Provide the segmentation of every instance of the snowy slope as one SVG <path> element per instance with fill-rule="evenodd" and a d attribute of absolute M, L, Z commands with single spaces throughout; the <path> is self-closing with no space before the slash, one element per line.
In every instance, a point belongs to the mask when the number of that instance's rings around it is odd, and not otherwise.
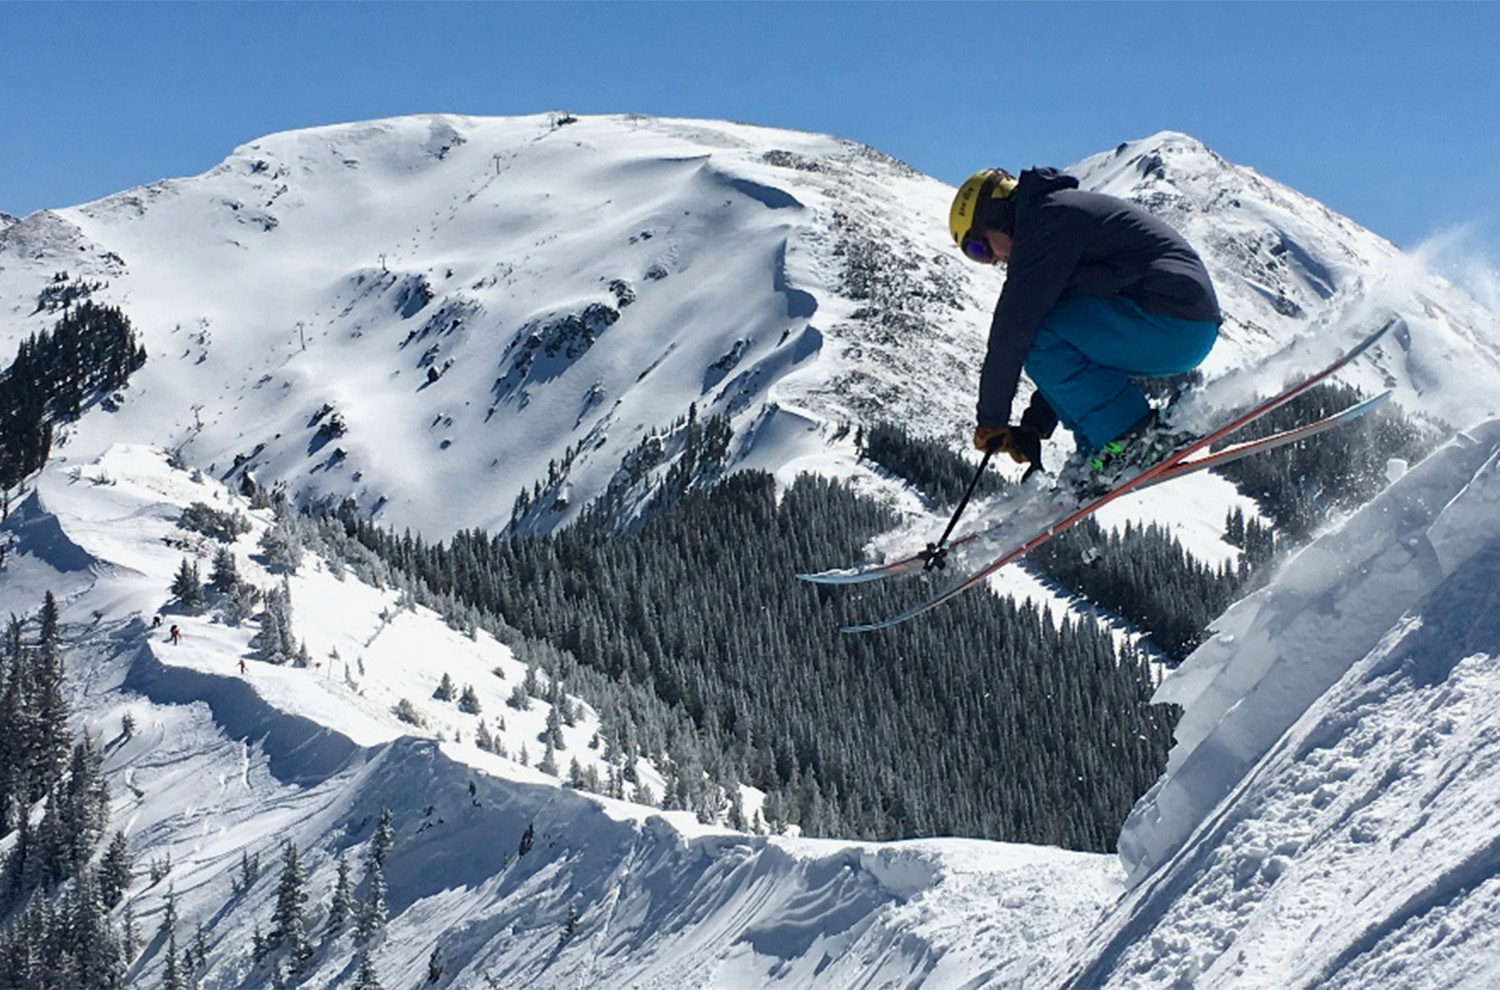
<path fill-rule="evenodd" d="M 110 283 L 96 296 L 125 306 L 151 354 L 119 416 L 84 423 L 69 443 L 86 460 L 121 438 L 180 447 L 188 461 L 224 477 L 239 462 L 267 484 L 283 483 L 302 499 L 353 497 L 385 522 L 442 536 L 462 526 L 498 527 L 507 522 L 517 493 L 565 466 L 570 508 L 537 521 L 553 526 L 606 486 L 626 452 L 690 412 L 730 414 L 754 463 L 782 464 L 805 448 L 823 449 L 822 424 L 924 410 L 924 422 L 945 428 L 967 417 L 971 400 L 953 387 L 977 361 L 984 277 L 945 249 L 939 217 L 951 191 L 869 149 L 832 138 L 734 125 L 634 118 L 588 118 L 557 128 L 547 117 L 481 119 L 433 116 L 298 131 L 253 141 L 205 176 L 163 182 L 73 209 L 30 217 L 2 236 L 0 286 L 7 340 L 49 324 L 50 313 L 31 313 L 40 286 L 58 270 Z M 331 441 L 316 432 L 327 405 L 347 429 Z"/>
<path fill-rule="evenodd" d="M 1490 908 L 1500 879 L 1500 820 L 1492 780 L 1500 755 L 1500 710 L 1493 701 L 1500 678 L 1500 632 L 1494 602 L 1500 562 L 1500 424 L 1493 421 L 1455 439 L 1345 523 L 1291 559 L 1268 587 L 1237 604 L 1215 624 L 1216 634 L 1160 686 L 1156 700 L 1184 706 L 1167 772 L 1134 809 L 1119 839 L 1132 890 L 1110 913 L 1067 978 L 1075 986 L 1475 986 L 1495 983 L 1500 932 Z"/>
<path fill-rule="evenodd" d="M 8 527 L 18 538 L 0 598 L 13 611 L 31 610 L 46 586 L 62 601 L 75 710 L 106 751 L 115 826 L 127 830 L 142 877 L 129 893 L 143 933 L 155 932 L 170 888 L 177 898 L 179 945 L 202 923 L 211 949 L 205 986 L 267 986 L 272 970 L 252 965 L 250 931 L 267 931 L 282 847 L 293 841 L 309 874 L 310 930 L 319 931 L 342 852 L 356 875 L 382 806 L 394 811 L 395 844 L 386 869 L 391 920 L 373 958 L 385 986 L 427 985 L 434 957 L 444 973 L 433 985 L 562 987 L 597 982 L 644 987 L 957 983 L 976 978 L 1023 982 L 1048 953 L 1060 953 L 1121 889 L 1121 870 L 1111 857 L 952 838 L 881 845 L 743 834 L 703 827 L 690 816 L 583 794 L 536 770 L 473 746 L 476 718 L 429 698 L 441 670 L 478 687 L 484 713 L 510 753 L 538 749 L 546 703 L 520 714 L 501 703 L 523 672 L 508 650 L 485 635 L 464 636 L 424 609 L 402 609 L 393 590 L 374 589 L 310 556 L 291 580 L 295 624 L 317 662 L 305 670 L 250 661 L 240 673 L 250 631 L 197 615 L 167 614 L 185 633 L 179 646 L 144 621 L 164 600 L 189 535 L 173 526 L 183 507 L 196 501 L 253 514 L 255 529 L 233 545 L 242 574 L 269 584 L 252 551 L 266 519 L 216 484 L 168 469 L 159 451 L 119 446 L 82 470 L 50 473 Z M 322 944 L 305 986 L 348 985 L 355 946 L 348 934 Z M 559 759 L 598 760 L 595 716 L 586 711 Z M 161 980 L 164 937 L 150 938 L 131 972 L 134 986 Z M 429 725 L 417 731 L 390 712 L 400 697 L 416 700 Z M 260 878 L 238 895 L 243 854 L 260 856 Z M 570 906 L 580 913 L 579 930 L 565 944 L 560 937 Z M 518 855 L 526 827 L 534 828 L 534 849 Z M 164 876 L 151 884 L 144 874 L 165 864 Z M 137 727 L 128 737 L 120 727 L 127 712 Z M 641 780 L 661 781 L 644 765 Z"/>
<path fill-rule="evenodd" d="M 171 888 L 185 929 L 203 922 L 211 945 L 207 985 L 263 985 L 270 973 L 252 966 L 245 932 L 267 924 L 281 843 L 295 841 L 309 870 L 315 929 L 342 852 L 358 863 L 381 807 L 395 809 L 396 843 L 388 871 L 392 920 L 374 958 L 386 986 L 423 983 L 435 957 L 443 971 L 436 985 L 570 986 L 602 979 L 629 986 L 914 985 L 937 986 L 1477 986 L 1493 980 L 1497 930 L 1489 906 L 1500 865 L 1492 781 L 1500 632 L 1492 599 L 1500 570 L 1500 422 L 1457 439 L 1285 566 L 1270 585 L 1226 614 L 1215 638 L 1163 685 L 1160 697 L 1187 705 L 1171 767 L 1121 835 L 1129 878 L 1114 858 L 951 839 L 881 845 L 743 835 L 705 828 L 688 817 L 578 793 L 541 773 L 471 746 L 474 718 L 427 699 L 439 667 L 480 685 L 486 713 L 503 711 L 512 753 L 541 729 L 498 702 L 520 673 L 508 651 L 482 634 L 472 639 L 311 558 L 292 580 L 294 608 L 320 667 L 238 666 L 250 631 L 174 614 L 187 635 L 177 647 L 146 625 L 185 550 L 172 524 L 187 502 L 245 507 L 216 484 L 173 471 L 149 448 L 120 446 L 89 467 L 51 471 L 6 527 L 18 537 L 1 586 L 5 608 L 28 611 L 46 587 L 62 597 L 75 710 L 106 749 L 115 821 L 127 829 L 140 864 L 170 867 L 154 886 L 143 876 L 131 893 L 144 932 L 152 932 Z M 354 948 L 347 935 L 320 947 L 309 986 L 348 980 Z M 162 939 L 149 939 L 132 975 L 141 986 L 160 980 Z M 420 700 L 431 729 L 415 733 L 389 712 L 399 696 Z M 261 855 L 262 873 L 246 895 L 235 894 L 242 851 Z M 235 544 L 244 572 L 267 581 L 252 555 L 254 532 Z M 580 930 L 566 943 L 559 936 L 570 906 L 580 911 Z M 587 718 L 566 751 L 589 759 Z M 516 855 L 527 824 L 538 836 L 532 852 Z M 138 726 L 129 738 L 119 728 L 127 711 Z M 414 650 L 437 663 L 411 664 Z"/>

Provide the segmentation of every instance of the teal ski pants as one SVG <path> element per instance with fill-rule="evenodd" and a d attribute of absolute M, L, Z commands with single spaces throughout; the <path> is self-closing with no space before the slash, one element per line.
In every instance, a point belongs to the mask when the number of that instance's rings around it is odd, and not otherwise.
<path fill-rule="evenodd" d="M 1206 358 L 1217 338 L 1218 323 L 1187 320 L 1148 312 L 1128 298 L 1068 295 L 1044 317 L 1022 366 L 1064 425 L 1074 433 L 1081 449 L 1093 451 L 1120 435 L 1150 412 L 1148 400 L 1133 379 L 1178 375 L 1194 369 Z"/>

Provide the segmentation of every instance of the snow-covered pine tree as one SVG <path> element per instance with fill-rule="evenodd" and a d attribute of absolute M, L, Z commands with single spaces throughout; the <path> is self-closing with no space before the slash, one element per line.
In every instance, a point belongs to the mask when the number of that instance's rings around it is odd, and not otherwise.
<path fill-rule="evenodd" d="M 347 858 L 341 849 L 337 858 L 337 869 L 335 883 L 331 895 L 325 927 L 327 938 L 335 938 L 341 933 L 351 914 L 353 906 L 351 878 Z"/>
<path fill-rule="evenodd" d="M 283 499 L 276 501 L 276 520 L 261 536 L 257 544 L 270 568 L 290 574 L 295 574 L 304 554 L 304 540 L 300 515 Z"/>
<path fill-rule="evenodd" d="M 298 655 L 298 644 L 293 634 L 291 597 L 289 582 L 284 578 L 281 584 L 266 594 L 259 633 L 251 640 L 255 659 L 283 665 Z"/>
<path fill-rule="evenodd" d="M 196 560 L 190 560 L 185 557 L 170 587 L 171 593 L 180 606 L 189 611 L 196 611 L 202 608 L 206 602 L 200 571 Z"/>
<path fill-rule="evenodd" d="M 365 882 L 365 897 L 361 904 L 356 929 L 356 940 L 362 945 L 367 945 L 383 931 L 387 919 L 386 884 L 382 870 L 394 844 L 392 815 L 389 807 L 383 807 L 368 849 Z"/>
<path fill-rule="evenodd" d="M 234 553 L 229 547 L 221 546 L 216 549 L 208 581 L 209 587 L 222 594 L 228 594 L 238 585 L 240 580 Z"/>
<path fill-rule="evenodd" d="M 113 908 L 120 902 L 132 881 L 132 858 L 129 851 L 128 842 L 123 831 L 116 830 L 102 858 L 99 869 L 100 898 L 107 908 Z"/>
<path fill-rule="evenodd" d="M 354 986 L 354 990 L 385 990 L 379 980 L 368 945 L 362 944 L 356 952 L 356 974 Z"/>
<path fill-rule="evenodd" d="M 307 934 L 303 904 L 307 900 L 306 877 L 295 842 L 288 840 L 283 847 L 283 864 L 272 917 L 272 929 L 268 936 L 271 946 L 285 948 L 288 971 L 293 974 L 301 973 L 314 950 Z"/>

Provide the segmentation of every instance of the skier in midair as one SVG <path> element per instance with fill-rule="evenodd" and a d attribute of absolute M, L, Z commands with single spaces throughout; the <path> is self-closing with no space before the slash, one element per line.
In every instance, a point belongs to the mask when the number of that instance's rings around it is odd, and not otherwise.
<path fill-rule="evenodd" d="M 980 383 L 974 446 L 983 451 L 1004 451 L 1019 463 L 1040 464 L 1042 443 L 1061 421 L 1077 438 L 1078 454 L 1064 470 L 1064 481 L 1085 492 L 1107 488 L 1126 472 L 1152 464 L 1174 446 L 1135 379 L 1183 374 L 1198 366 L 1212 349 L 1222 319 L 1213 285 L 1200 257 L 1175 229 L 1135 204 L 1113 196 L 1081 190 L 1076 178 L 1050 168 L 1033 168 L 1015 178 L 1001 168 L 978 171 L 959 188 L 950 210 L 950 235 L 966 257 L 981 264 L 1007 264 L 1006 281 L 994 311 Z M 1020 420 L 1012 423 L 1011 408 L 1023 369 L 1037 388 Z"/>

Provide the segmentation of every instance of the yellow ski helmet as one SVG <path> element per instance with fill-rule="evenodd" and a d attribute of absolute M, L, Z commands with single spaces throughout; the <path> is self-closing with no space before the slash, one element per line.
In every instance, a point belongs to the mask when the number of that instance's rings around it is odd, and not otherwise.
<path fill-rule="evenodd" d="M 966 256 L 977 261 L 988 261 L 988 247 L 984 240 L 984 230 L 979 227 L 992 200 L 1008 198 L 1014 191 L 1018 180 L 1003 169 L 993 168 L 974 173 L 957 190 L 950 209 L 950 232 L 954 242 Z"/>

